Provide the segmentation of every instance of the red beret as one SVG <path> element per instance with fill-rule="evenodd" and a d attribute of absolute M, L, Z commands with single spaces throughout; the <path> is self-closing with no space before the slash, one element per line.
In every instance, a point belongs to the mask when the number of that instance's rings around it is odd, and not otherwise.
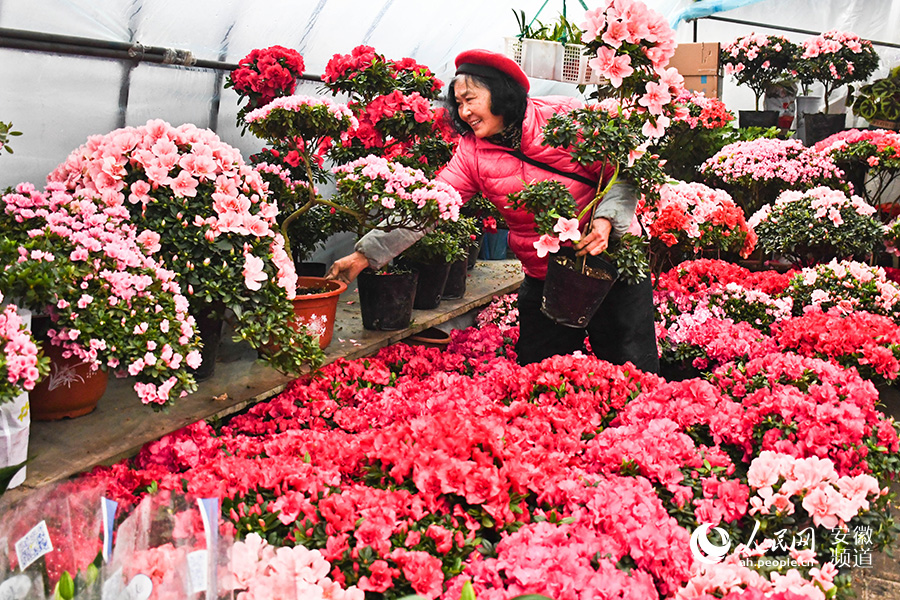
<path fill-rule="evenodd" d="M 480 49 L 473 49 L 461 53 L 456 57 L 455 64 L 457 68 L 456 74 L 471 74 L 491 77 L 492 76 L 506 75 L 522 87 L 527 93 L 530 89 L 530 83 L 527 76 L 518 64 L 510 58 L 502 54 Z"/>

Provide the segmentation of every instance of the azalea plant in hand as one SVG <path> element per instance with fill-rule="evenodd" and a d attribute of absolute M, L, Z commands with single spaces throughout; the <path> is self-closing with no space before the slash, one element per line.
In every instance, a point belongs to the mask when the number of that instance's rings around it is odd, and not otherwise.
<path fill-rule="evenodd" d="M 810 85 L 815 82 L 823 83 L 825 112 L 829 110 L 828 100 L 835 90 L 843 85 L 866 80 L 878 67 L 880 59 L 871 42 L 861 38 L 854 33 L 831 30 L 804 41 L 801 45 L 799 57 L 792 61 L 792 68 L 801 84 L 804 94 L 808 94 Z"/>
<path fill-rule="evenodd" d="M 227 77 L 225 87 L 234 89 L 238 93 L 240 103 L 246 99 L 247 103 L 239 109 L 237 116 L 237 124 L 243 130 L 246 126 L 244 118 L 247 113 L 263 106 L 280 96 L 288 96 L 294 93 L 298 78 L 303 74 L 305 67 L 303 57 L 294 50 L 275 45 L 270 47 L 252 50 L 249 54 L 240 60 L 237 67 Z"/>
<path fill-rule="evenodd" d="M 5 303 L 2 293 L 0 293 L 0 363 L 0 404 L 12 401 L 24 391 L 31 391 L 36 384 L 49 370 L 49 361 L 41 356 L 40 349 L 19 313 L 17 305 Z"/>
<path fill-rule="evenodd" d="M 540 258 L 558 252 L 562 243 L 571 242 L 576 243 L 585 235 L 592 222 L 591 213 L 594 203 L 589 204 L 579 211 L 574 198 L 563 183 L 553 180 L 543 180 L 526 185 L 522 191 L 510 194 L 507 199 L 514 209 L 524 208 L 534 215 L 535 230 L 541 237 L 533 244 Z M 649 273 L 649 265 L 646 252 L 647 240 L 630 233 L 626 233 L 619 238 L 609 240 L 609 248 L 600 255 L 606 258 L 616 267 L 620 278 L 632 284 L 642 281 Z M 581 271 L 584 267 L 584 257 L 579 257 L 575 269 Z M 607 192 L 603 190 L 597 197 L 601 198 Z M 584 222 L 584 233 L 580 228 Z"/>
<path fill-rule="evenodd" d="M 882 224 L 875 216 L 875 208 L 856 195 L 849 196 L 843 191 L 821 186 L 804 191 L 789 190 L 781 193 L 773 204 L 766 204 L 749 218 L 749 224 L 756 232 L 761 250 L 766 253 L 785 257 L 796 267 L 801 268 L 836 259 L 866 259 L 879 247 L 883 238 Z"/>
<path fill-rule="evenodd" d="M 639 218 L 648 231 L 650 238 L 651 263 L 656 274 L 686 258 L 695 258 L 700 254 L 712 251 L 737 254 L 744 258 L 748 257 L 755 247 L 756 235 L 748 226 L 742 210 L 726 191 L 708 187 L 701 183 L 676 182 L 663 185 L 660 190 L 660 199 L 656 206 L 650 208 L 638 207 Z"/>
<path fill-rule="evenodd" d="M 158 409 L 195 390 L 197 385 L 186 367 L 199 367 L 200 356 L 194 318 L 188 313 L 188 299 L 183 296 L 175 274 L 148 256 L 160 237 L 145 231 L 139 235 L 124 206 L 111 206 L 92 198 L 74 197 L 62 189 L 61 183 L 49 184 L 45 193 L 24 182 L 0 199 L 3 209 L 0 213 L 4 237 L 0 244 L 0 256 L 5 266 L 0 274 L 0 290 L 37 314 L 49 316 L 50 323 L 46 341 L 62 348 L 64 357 L 76 356 L 95 367 L 124 372 L 136 379 L 134 388 L 142 402 Z M 32 381 L 35 373 L 29 369 Z"/>
<path fill-rule="evenodd" d="M 768 86 L 788 73 L 794 56 L 798 51 L 797 46 L 783 36 L 759 34 L 754 32 L 738 38 L 721 48 L 719 59 L 725 74 L 733 76 L 739 85 L 747 85 L 753 91 L 755 98 L 755 110 L 759 110 L 759 102 Z"/>
<path fill-rule="evenodd" d="M 613 170 L 612 182 L 620 176 L 637 186 L 650 202 L 656 200 L 659 186 L 666 179 L 658 157 L 649 150 L 650 145 L 661 137 L 675 116 L 685 114 L 685 109 L 673 101 L 684 91 L 682 76 L 673 68 L 665 68 L 676 47 L 674 32 L 661 15 L 637 0 L 609 0 L 599 7 L 586 13 L 582 41 L 592 70 L 609 82 L 592 93 L 592 98 L 605 98 L 598 103 L 551 117 L 544 129 L 545 144 L 570 151 L 574 161 L 586 166 L 602 164 Z M 599 190 L 596 202 L 602 197 Z"/>
<path fill-rule="evenodd" d="M 296 373 L 324 358 L 316 339 L 289 327 L 294 312 L 290 301 L 296 294 L 296 273 L 284 247 L 284 239 L 275 229 L 278 210 L 258 172 L 244 162 L 238 150 L 222 142 L 213 132 L 188 124 L 176 127 L 159 119 L 138 127 L 126 127 L 88 140 L 51 173 L 48 180 L 60 183 L 76 195 L 99 199 L 105 204 L 127 210 L 130 219 L 150 252 L 172 270 L 190 303 L 192 314 L 224 316 L 226 309 L 234 316 L 235 335 L 257 349 L 266 348 L 268 362 L 279 370 Z"/>

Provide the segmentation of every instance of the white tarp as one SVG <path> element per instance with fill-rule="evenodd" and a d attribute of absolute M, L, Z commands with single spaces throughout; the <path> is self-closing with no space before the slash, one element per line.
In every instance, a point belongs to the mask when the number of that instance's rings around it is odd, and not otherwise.
<path fill-rule="evenodd" d="M 433 69 L 444 82 L 452 75 L 452 59 L 463 49 L 478 47 L 503 51 L 503 38 L 519 32 L 512 10 L 523 10 L 530 20 L 546 2 L 542 0 L 519 0 L 513 4 L 494 0 L 266 0 L 243 2 L 209 0 L 0 0 L 0 28 L 21 30 L 190 51 L 197 58 L 235 63 L 253 49 L 278 44 L 298 50 L 304 57 L 308 73 L 321 74 L 332 54 L 347 53 L 358 44 L 368 44 L 390 58 L 411 57 Z M 250 137 L 241 138 L 234 126 L 237 97 L 231 90 L 222 90 L 222 75 L 210 70 L 139 63 L 134 69 L 119 60 L 49 54 L 0 47 L 0 121 L 13 123 L 25 135 L 13 139 L 14 155 L 0 156 L 0 187 L 28 180 L 40 185 L 49 171 L 90 135 L 108 132 L 119 124 L 125 106 L 124 123 L 135 126 L 155 117 L 177 124 L 189 122 L 205 127 L 214 126 L 222 138 L 249 154 L 261 145 Z M 840 28 L 880 42 L 900 43 L 900 0 L 764 0 L 715 15 L 814 32 Z M 808 35 L 703 19 L 696 24 L 697 41 L 729 41 L 752 30 L 781 33 L 798 42 Z M 752 108 L 752 94 L 726 81 L 723 99 L 732 110 Z M 670 21 L 695 4 L 689 0 L 647 0 Z M 574 86 L 534 80 L 533 94 L 578 94 Z M 563 0 L 548 1 L 538 17 L 544 23 L 553 23 L 563 8 Z M 879 48 L 884 60 L 878 76 L 900 61 L 900 50 Z M 677 30 L 679 42 L 694 41 L 694 22 L 681 22 Z M 568 18 L 579 24 L 584 11 L 578 0 L 566 4 Z M 318 94 L 321 85 L 305 84 L 298 93 Z"/>

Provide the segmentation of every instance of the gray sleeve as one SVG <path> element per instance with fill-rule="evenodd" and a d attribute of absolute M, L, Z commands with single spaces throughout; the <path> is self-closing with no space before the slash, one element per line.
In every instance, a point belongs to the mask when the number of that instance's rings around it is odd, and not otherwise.
<path fill-rule="evenodd" d="M 612 225 L 611 237 L 615 239 L 620 237 L 626 233 L 633 219 L 639 196 L 637 188 L 632 184 L 618 180 L 595 208 L 593 218 L 606 218 Z"/>
<path fill-rule="evenodd" d="M 368 260 L 370 266 L 374 269 L 380 269 L 388 263 L 396 256 L 409 247 L 425 235 L 426 231 L 417 231 L 401 228 L 397 228 L 389 231 L 374 229 L 365 234 L 355 245 L 355 250 L 361 252 Z"/>

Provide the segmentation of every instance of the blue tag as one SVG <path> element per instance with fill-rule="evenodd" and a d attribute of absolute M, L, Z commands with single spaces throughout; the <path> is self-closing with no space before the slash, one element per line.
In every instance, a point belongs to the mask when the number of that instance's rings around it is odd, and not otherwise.
<path fill-rule="evenodd" d="M 103 528 L 103 541 L 102 554 L 104 563 L 109 563 L 112 552 L 113 532 L 115 521 L 115 516 L 117 508 L 117 502 L 104 497 L 101 497 L 101 509 Z"/>

